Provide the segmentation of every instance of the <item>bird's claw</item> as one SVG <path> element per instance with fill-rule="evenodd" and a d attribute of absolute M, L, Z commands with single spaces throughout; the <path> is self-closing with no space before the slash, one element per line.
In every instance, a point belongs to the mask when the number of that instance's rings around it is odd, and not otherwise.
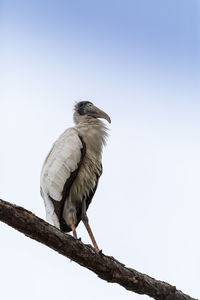
<path fill-rule="evenodd" d="M 96 252 L 94 253 L 101 254 L 102 254 L 102 250 L 98 250 L 90 244 L 87 244 L 88 247 L 94 251 Z"/>

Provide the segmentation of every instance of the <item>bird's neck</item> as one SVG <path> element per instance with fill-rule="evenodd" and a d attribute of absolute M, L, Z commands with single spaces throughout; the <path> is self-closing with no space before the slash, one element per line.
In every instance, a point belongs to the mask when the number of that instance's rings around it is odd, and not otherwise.
<path fill-rule="evenodd" d="M 106 126 L 101 120 L 94 118 L 93 118 L 86 116 L 82 116 L 81 120 L 79 120 L 79 123 L 75 126 L 79 134 L 83 139 L 86 145 L 87 151 L 91 151 L 95 154 L 100 156 L 101 157 L 102 148 L 106 143 L 106 139 L 108 135 L 107 132 L 108 128 Z"/>

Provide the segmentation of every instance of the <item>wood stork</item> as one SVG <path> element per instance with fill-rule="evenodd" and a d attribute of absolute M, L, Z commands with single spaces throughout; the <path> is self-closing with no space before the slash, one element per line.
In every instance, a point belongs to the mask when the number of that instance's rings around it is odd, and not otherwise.
<path fill-rule="evenodd" d="M 74 106 L 74 118 L 75 126 L 67 129 L 57 140 L 52 147 L 44 162 L 41 173 L 41 194 L 44 200 L 47 221 L 61 230 L 65 232 L 73 231 L 73 236 L 77 239 L 76 228 L 81 220 L 82 220 L 88 232 L 96 251 L 100 252 L 89 224 L 86 212 L 88 207 L 91 202 L 97 187 L 99 178 L 102 173 L 102 148 L 106 141 L 107 133 L 107 127 L 99 118 L 105 119 L 111 124 L 111 118 L 103 111 L 96 107 L 90 101 L 81 101 Z"/>

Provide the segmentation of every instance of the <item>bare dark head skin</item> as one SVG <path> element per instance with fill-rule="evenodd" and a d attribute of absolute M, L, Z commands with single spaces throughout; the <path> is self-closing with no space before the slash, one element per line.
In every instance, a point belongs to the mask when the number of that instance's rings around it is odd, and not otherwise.
<path fill-rule="evenodd" d="M 74 111 L 80 115 L 86 115 L 90 116 L 94 118 L 101 118 L 105 119 L 110 123 L 111 123 L 111 119 L 110 118 L 106 113 L 95 106 L 91 102 L 87 101 L 81 101 L 76 104 L 74 109 L 76 110 Z"/>

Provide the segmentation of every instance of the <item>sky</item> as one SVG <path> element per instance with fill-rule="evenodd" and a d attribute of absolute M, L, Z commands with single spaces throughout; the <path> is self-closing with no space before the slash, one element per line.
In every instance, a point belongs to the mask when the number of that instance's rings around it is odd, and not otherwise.
<path fill-rule="evenodd" d="M 109 137 L 103 155 L 104 172 L 88 212 L 89 219 L 99 246 L 105 254 L 113 256 L 130 267 L 176 286 L 184 292 L 200 299 L 200 258 L 199 222 L 200 198 L 200 103 L 199 99 L 200 59 L 200 1 L 181 0 L 84 1 L 45 1 L 0 0 L 0 134 L 1 138 L 0 157 L 1 172 L 0 177 L 0 198 L 22 206 L 45 219 L 44 205 L 39 193 L 39 181 L 42 164 L 52 144 L 65 129 L 73 125 L 73 108 L 75 101 L 89 100 L 109 114 L 112 120 L 109 130 Z M 136 299 L 150 299 L 146 296 L 134 294 L 115 284 L 109 284 L 101 280 L 94 274 L 55 252 L 1 223 L 0 227 L 1 243 L 0 251 L 1 263 L 0 279 L 2 299 L 37 299 L 81 298 L 85 300 L 91 298 Z M 76 231 L 85 243 L 91 243 L 81 223 Z"/>

